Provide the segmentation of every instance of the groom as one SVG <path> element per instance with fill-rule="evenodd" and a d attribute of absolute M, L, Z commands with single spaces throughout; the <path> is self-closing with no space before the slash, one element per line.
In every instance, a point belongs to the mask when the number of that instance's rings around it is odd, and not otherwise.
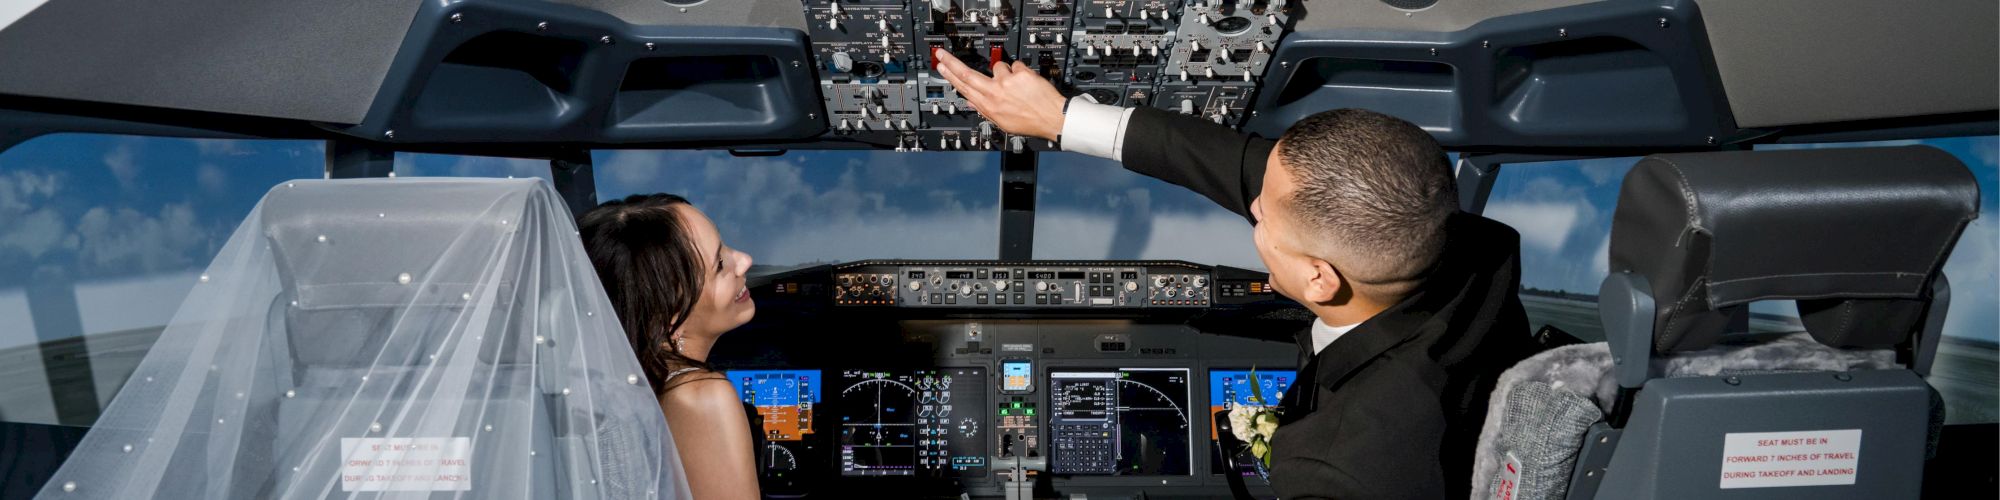
<path fill-rule="evenodd" d="M 1275 291 L 1302 304 L 1319 319 L 1295 337 L 1302 350 L 1299 380 L 1280 402 L 1284 410 L 1273 444 L 1272 485 L 1281 498 L 1467 498 L 1475 447 L 1489 396 L 1499 373 L 1533 352 L 1519 298 L 1518 234 L 1502 224 L 1457 210 L 1456 186 L 1444 153 L 1432 137 L 1407 121 L 1352 108 L 1322 112 L 1295 123 L 1276 141 L 1248 136 L 1199 118 L 1150 108 L 1122 108 L 1096 104 L 1083 97 L 1066 99 L 1023 63 L 993 65 L 990 78 L 938 50 L 938 70 L 981 114 L 1009 133 L 1057 141 L 1064 150 L 1121 161 L 1127 169 L 1194 190 L 1253 222 L 1253 239 Z"/>

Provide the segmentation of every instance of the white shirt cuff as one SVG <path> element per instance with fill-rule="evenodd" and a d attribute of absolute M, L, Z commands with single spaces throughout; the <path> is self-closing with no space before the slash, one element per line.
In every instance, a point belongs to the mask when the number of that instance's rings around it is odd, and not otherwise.
<path fill-rule="evenodd" d="M 1096 103 L 1085 94 L 1070 99 L 1061 133 L 1061 146 L 1063 150 L 1122 162 L 1122 144 L 1128 122 L 1135 109 Z"/>

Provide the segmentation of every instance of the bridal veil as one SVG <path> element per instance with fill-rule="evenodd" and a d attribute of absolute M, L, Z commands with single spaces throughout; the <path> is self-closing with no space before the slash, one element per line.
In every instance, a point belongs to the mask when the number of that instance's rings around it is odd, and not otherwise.
<path fill-rule="evenodd" d="M 274 187 L 228 240 L 138 368 L 38 499 L 464 498 L 605 499 L 688 497 L 685 478 L 663 415 L 575 234 L 574 222 L 558 196 L 540 180 L 402 179 L 296 181 Z"/>

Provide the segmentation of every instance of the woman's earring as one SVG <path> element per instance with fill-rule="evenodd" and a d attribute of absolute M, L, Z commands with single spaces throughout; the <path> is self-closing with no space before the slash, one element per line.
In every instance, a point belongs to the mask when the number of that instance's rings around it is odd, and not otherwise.
<path fill-rule="evenodd" d="M 674 336 L 673 341 L 674 347 L 676 352 L 684 352 L 684 346 L 685 338 L 681 336 Z"/>

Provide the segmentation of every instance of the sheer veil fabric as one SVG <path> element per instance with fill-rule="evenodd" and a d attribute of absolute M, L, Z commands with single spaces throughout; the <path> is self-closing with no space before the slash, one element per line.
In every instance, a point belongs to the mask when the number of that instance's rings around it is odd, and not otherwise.
<path fill-rule="evenodd" d="M 274 186 L 224 245 L 159 339 L 86 437 L 37 499 L 496 498 L 569 499 L 689 498 L 686 480 L 663 414 L 577 238 L 573 218 L 553 190 L 539 180 L 408 179 L 304 180 Z"/>

